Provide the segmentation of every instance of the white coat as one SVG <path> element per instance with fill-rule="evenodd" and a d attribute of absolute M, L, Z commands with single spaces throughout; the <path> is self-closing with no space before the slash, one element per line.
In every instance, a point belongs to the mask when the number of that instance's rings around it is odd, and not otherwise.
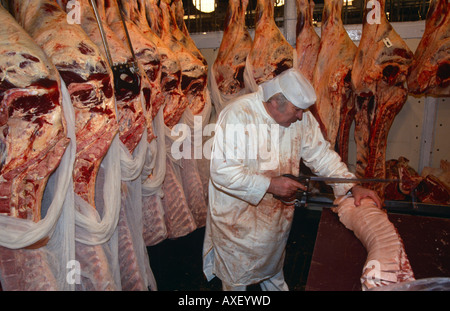
<path fill-rule="evenodd" d="M 271 178 L 288 173 L 298 176 L 300 159 L 316 173 L 321 176 L 340 177 L 355 177 L 341 160 L 338 154 L 330 149 L 330 145 L 323 137 L 317 122 L 311 113 L 307 111 L 303 114 L 303 119 L 292 124 L 288 128 L 278 125 L 265 109 L 263 102 L 262 88 L 256 92 L 240 97 L 223 110 L 218 119 L 213 146 L 210 170 L 211 176 L 209 184 L 209 203 L 203 252 L 203 269 L 208 281 L 217 275 L 222 281 L 234 286 L 250 285 L 268 279 L 282 270 L 286 244 L 293 219 L 294 207 L 285 205 L 267 192 Z M 332 184 L 335 196 L 344 195 L 354 184 Z M 269 144 L 272 148 L 272 152 L 267 152 Z"/>

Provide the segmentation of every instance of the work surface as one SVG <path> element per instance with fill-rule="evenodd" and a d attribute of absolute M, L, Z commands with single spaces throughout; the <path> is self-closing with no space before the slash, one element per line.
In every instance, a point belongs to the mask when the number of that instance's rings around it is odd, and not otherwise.
<path fill-rule="evenodd" d="M 360 278 L 363 266 L 367 257 L 367 253 L 364 247 L 351 231 L 345 228 L 339 220 L 338 216 L 328 208 L 324 208 L 321 216 L 307 282 L 306 290 L 314 291 L 357 291 L 361 290 Z M 396 214 L 389 214 L 390 221 L 394 224 L 403 240 L 406 252 L 415 275 L 416 279 L 435 277 L 450 277 L 450 219 Z"/>

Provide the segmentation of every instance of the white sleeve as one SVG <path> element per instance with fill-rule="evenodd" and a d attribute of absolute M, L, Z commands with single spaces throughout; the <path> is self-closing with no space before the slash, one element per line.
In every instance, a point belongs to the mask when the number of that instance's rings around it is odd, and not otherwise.
<path fill-rule="evenodd" d="M 234 111 L 227 109 L 221 114 L 216 127 L 212 153 L 210 172 L 212 182 L 215 187 L 224 192 L 247 202 L 253 205 L 257 205 L 261 200 L 265 194 L 270 184 L 270 178 L 259 173 L 252 171 L 245 165 L 246 149 L 248 145 L 257 142 L 255 137 L 247 136 L 239 131 L 234 131 L 233 138 L 227 135 L 227 127 L 235 125 L 245 126 L 247 120 L 241 120 Z"/>
<path fill-rule="evenodd" d="M 305 164 L 316 174 L 320 176 L 331 177 L 355 178 L 355 175 L 349 171 L 347 166 L 341 159 L 338 153 L 330 148 L 330 143 L 324 139 L 318 123 L 311 113 L 304 113 L 304 123 L 302 137 L 302 152 L 301 156 L 303 159 Z M 353 183 L 336 183 L 330 185 L 333 189 L 335 196 L 345 195 L 355 184 Z"/>

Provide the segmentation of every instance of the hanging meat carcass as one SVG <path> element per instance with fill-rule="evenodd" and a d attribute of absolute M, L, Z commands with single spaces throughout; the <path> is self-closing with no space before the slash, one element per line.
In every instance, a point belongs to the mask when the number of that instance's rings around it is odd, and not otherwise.
<path fill-rule="evenodd" d="M 152 0 L 148 0 L 146 4 L 148 18 L 150 14 L 149 23 L 156 34 L 161 29 L 159 36 L 162 40 L 176 55 L 179 61 L 181 68 L 181 88 L 187 99 L 182 105 L 180 101 L 178 108 L 173 106 L 171 110 L 167 109 L 164 115 L 167 126 L 172 127 L 179 121 L 186 108 L 189 107 L 193 114 L 199 114 L 204 108 L 206 101 L 205 97 L 207 77 L 207 66 L 182 44 L 181 40 L 185 40 L 184 35 L 178 27 L 173 13 L 170 6 L 170 1 L 163 0 L 157 5 L 156 1 Z"/>
<path fill-rule="evenodd" d="M 37 223 L 41 218 L 41 202 L 49 176 L 58 166 L 69 143 L 66 126 L 61 104 L 60 80 L 56 69 L 41 49 L 5 9 L 0 4 L 0 18 L 2 25 L 0 32 L 0 130 L 1 161 L 0 167 L 1 185 L 0 214 L 17 218 L 27 219 Z M 0 267 L 3 290 L 57 290 L 58 286 L 44 253 L 40 249 L 30 250 L 24 249 L 16 250 L 0 247 Z"/>
<path fill-rule="evenodd" d="M 94 204 L 96 176 L 101 162 L 118 130 L 113 93 L 112 74 L 98 48 L 78 25 L 68 23 L 66 14 L 55 1 L 49 0 L 34 1 L 32 6 L 28 0 L 17 0 L 12 1 L 16 19 L 21 23 L 24 28 L 43 49 L 56 67 L 67 86 L 75 110 L 76 126 L 77 151 L 73 174 L 75 191 L 87 202 Z"/>
<path fill-rule="evenodd" d="M 145 95 L 145 88 L 149 88 L 148 81 L 144 72 L 140 69 L 139 73 L 133 73 L 126 78 L 131 78 L 139 83 L 135 88 L 125 88 L 118 84 L 115 85 L 114 91 L 120 140 L 128 151 L 131 154 L 141 140 L 143 134 L 147 127 L 143 104 L 141 100 L 143 95 L 147 103 L 150 97 Z M 79 260 L 82 272 L 82 283 L 76 288 L 88 290 L 115 290 L 120 288 L 119 280 L 114 277 L 116 267 L 113 263 L 114 259 L 107 256 L 109 246 L 104 243 L 99 243 L 92 245 L 77 241 L 76 246 L 76 258 Z M 104 49 L 103 43 L 98 25 L 92 8 L 88 0 L 77 1 L 80 11 L 80 23 L 83 29 L 89 37 L 104 54 L 108 55 Z M 99 10 L 99 13 L 111 54 L 113 64 L 132 62 L 131 53 L 115 35 L 111 29 L 107 26 L 105 14 L 104 10 Z M 97 207 L 94 202 L 88 202 L 90 206 L 98 208 L 100 213 L 106 214 L 106 210 L 110 213 L 117 215 L 110 219 L 112 223 L 107 225 L 116 226 L 115 219 L 119 217 L 119 213 L 115 214 L 115 210 L 120 211 L 120 203 L 116 203 L 114 207 L 101 204 Z M 61 6 L 68 11 L 67 1 L 60 1 Z M 112 191 L 119 191 L 118 188 Z M 122 249 L 117 251 L 121 253 Z"/>
<path fill-rule="evenodd" d="M 351 78 L 354 91 L 356 95 L 355 136 L 357 155 L 357 168 L 356 173 L 358 177 L 385 178 L 385 157 L 388 132 L 397 114 L 403 106 L 407 97 L 407 91 L 405 87 L 406 76 L 413 57 L 412 53 L 404 42 L 388 22 L 384 10 L 386 1 L 382 0 L 377 2 L 380 6 L 376 6 L 371 10 L 367 8 L 364 16 L 362 37 L 354 60 Z M 384 198 L 383 183 L 373 183 L 370 187 L 377 191 L 381 198 Z"/>
<path fill-rule="evenodd" d="M 177 25 L 178 31 L 175 32 L 179 42 L 181 43 L 196 57 L 205 65 L 205 73 L 207 75 L 208 65 L 206 60 L 200 51 L 197 47 L 194 41 L 191 37 L 189 33 L 186 25 L 184 21 L 184 15 L 183 0 L 172 0 L 171 7 Z"/>
<path fill-rule="evenodd" d="M 247 87 L 252 91 L 256 91 L 258 85 L 276 76 L 282 72 L 297 65 L 294 60 L 296 56 L 293 48 L 287 41 L 277 26 L 274 19 L 274 0 L 258 0 L 256 10 L 256 19 L 255 34 L 251 49 L 247 58 L 244 78 Z"/>
<path fill-rule="evenodd" d="M 348 35 L 343 25 L 341 14 L 343 2 L 340 0 L 326 0 L 324 5 L 321 31 L 320 48 L 314 72 L 313 81 L 317 96 L 317 103 L 311 107 L 311 110 L 318 121 L 321 127 L 322 132 L 333 148 L 340 154 L 343 161 L 347 162 L 348 156 L 348 145 L 350 128 L 354 118 L 354 98 L 351 85 L 351 73 L 354 58 L 357 48 Z"/>
<path fill-rule="evenodd" d="M 128 4 L 124 8 L 123 16 L 136 58 L 142 66 L 148 79 L 146 79 L 149 85 L 144 91 L 149 99 L 146 111 L 151 113 L 146 113 L 147 119 L 147 128 L 149 129 L 148 142 L 155 138 L 152 130 L 152 126 L 151 122 L 156 115 L 160 107 L 164 106 L 164 96 L 161 90 L 161 57 L 155 44 L 145 36 L 136 24 L 132 22 L 130 9 L 131 1 L 123 1 Z M 127 36 L 119 10 L 118 2 L 114 1 L 97 1 L 100 10 L 104 10 L 107 17 L 108 25 L 122 42 L 127 42 Z"/>
<path fill-rule="evenodd" d="M 425 31 L 421 40 L 415 52 L 413 61 L 408 78 L 408 87 L 410 92 L 416 94 L 425 94 L 437 96 L 450 96 L 450 2 L 447 0 L 431 0 L 425 26 Z"/>
<path fill-rule="evenodd" d="M 168 230 L 169 237 L 177 237 L 188 233 L 187 229 L 192 230 L 199 226 L 203 226 L 206 218 L 206 202 L 203 196 L 203 187 L 198 170 L 196 159 L 192 158 L 173 161 L 170 160 L 166 162 L 166 178 L 163 185 L 164 195 L 163 204 L 166 214 L 173 214 L 174 210 L 183 211 L 178 213 L 182 218 L 178 217 L 166 217 L 166 223 Z M 200 58 L 199 53 L 193 52 L 188 49 L 189 44 L 182 44 L 188 40 L 183 33 L 178 27 L 174 13 L 170 5 L 171 1 L 160 1 L 158 10 L 155 3 L 150 1 L 150 3 L 154 10 L 162 14 L 158 17 L 162 23 L 161 34 L 161 38 L 178 57 L 182 69 L 181 76 L 181 89 L 186 96 L 186 100 L 190 102 L 189 109 L 193 115 L 202 113 L 207 101 L 207 90 L 206 86 L 207 69 L 206 62 Z M 174 139 L 171 134 L 166 136 L 168 145 L 172 144 Z M 187 115 L 182 121 L 191 125 L 192 122 Z M 178 227 L 182 225 L 186 228 L 172 230 L 169 227 Z M 179 193 L 183 193 L 183 196 L 173 197 Z M 187 139 L 188 143 L 192 144 L 193 139 Z M 149 23 L 152 25 L 157 21 L 154 20 Z M 179 111 L 183 113 L 184 109 Z"/>
<path fill-rule="evenodd" d="M 65 120 L 62 112 L 61 104 L 60 81 L 56 69 L 44 53 L 29 36 L 3 8 L 1 10 L 3 25 L 1 33 L 0 87 L 1 113 L 1 172 L 2 194 L 0 202 L 0 213 L 15 217 L 32 220 L 36 222 L 41 219 L 40 206 L 43 193 L 49 175 L 58 165 L 70 139 L 66 138 Z"/>
<path fill-rule="evenodd" d="M 252 40 L 250 35 L 245 25 L 245 14 L 248 3 L 248 0 L 231 0 L 228 4 L 228 9 L 226 14 L 223 37 L 214 63 L 211 69 L 211 76 L 210 76 L 212 96 L 217 116 L 228 101 L 235 97 L 246 93 L 244 78 L 244 72 L 246 60 L 251 48 Z"/>
<path fill-rule="evenodd" d="M 344 196 L 336 201 L 339 206 L 332 210 L 337 213 L 341 222 L 347 229 L 351 230 L 364 246 L 367 252 L 367 257 L 361 277 L 361 283 L 363 291 L 369 289 L 401 282 L 414 281 L 414 274 L 405 251 L 403 242 L 395 227 L 389 220 L 386 212 L 378 208 L 372 200 L 368 199 L 363 199 L 357 208 L 354 204 L 354 199 L 351 197 L 348 198 Z"/>
<path fill-rule="evenodd" d="M 314 28 L 312 21 L 313 17 L 312 15 L 315 5 L 313 0 L 297 0 L 297 16 L 296 39 L 297 69 L 312 83 L 313 80 L 314 68 L 316 64 L 320 46 L 320 39 Z"/>
<path fill-rule="evenodd" d="M 115 88 L 115 95 L 117 110 L 117 116 L 119 127 L 119 138 L 131 153 L 139 142 L 146 127 L 146 122 L 140 96 L 142 86 L 140 83 L 138 90 L 132 90 L 123 88 L 119 89 Z M 122 42 L 116 35 L 112 29 L 108 27 L 104 10 L 100 9 L 99 13 L 105 33 L 113 63 L 118 64 L 130 63 L 133 61 L 131 57 L 131 52 L 128 47 L 126 42 Z M 100 49 L 106 56 L 99 28 L 92 8 L 88 0 L 79 0 L 81 21 L 81 26 L 90 38 Z M 142 73 L 135 73 L 136 80 L 141 82 L 145 79 Z M 62 7 L 67 7 L 67 0 L 64 0 L 63 3 Z"/>
<path fill-rule="evenodd" d="M 206 61 L 197 48 L 191 38 L 183 33 L 178 26 L 174 9 L 178 9 L 178 13 L 183 12 L 182 1 L 162 0 L 160 6 L 164 19 L 162 38 L 168 36 L 172 36 L 173 40 L 169 45 L 174 52 L 176 52 L 179 57 L 182 70 L 182 89 L 187 98 L 189 104 L 188 106 L 194 115 L 200 114 L 205 106 L 207 99 L 207 80 L 208 66 Z"/>

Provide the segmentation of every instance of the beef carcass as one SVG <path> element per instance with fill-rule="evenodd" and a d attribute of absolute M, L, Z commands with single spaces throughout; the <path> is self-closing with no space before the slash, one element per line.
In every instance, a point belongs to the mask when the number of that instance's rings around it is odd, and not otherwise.
<path fill-rule="evenodd" d="M 297 69 L 312 83 L 313 80 L 314 68 L 316 64 L 320 46 L 320 39 L 313 26 L 312 21 L 312 15 L 315 5 L 313 0 L 297 0 L 297 16 L 296 39 Z"/>
<path fill-rule="evenodd" d="M 175 55 L 179 65 L 180 71 L 175 73 L 179 75 L 178 79 L 173 79 L 167 86 L 172 85 L 177 87 L 179 83 L 180 90 L 184 96 L 180 96 L 177 101 L 173 101 L 169 98 L 166 97 L 166 104 L 164 108 L 164 119 L 165 123 L 168 127 L 172 127 L 179 122 L 180 119 L 188 105 L 188 102 L 185 96 L 183 81 L 183 70 L 186 70 L 186 63 L 185 59 L 189 57 L 186 51 L 181 52 L 173 49 L 177 46 L 182 46 L 170 35 L 170 17 L 163 13 L 156 0 L 147 0 L 145 3 L 145 10 L 149 25 L 152 30 L 158 37 L 164 45 L 168 47 L 169 50 L 176 54 L 167 54 L 170 55 Z M 179 88 L 171 88 L 177 90 Z"/>
<path fill-rule="evenodd" d="M 143 134 L 147 127 L 146 124 L 147 119 L 144 113 L 145 107 L 142 106 L 141 96 L 148 100 L 150 96 L 145 96 L 145 88 L 149 87 L 147 78 L 142 69 L 137 72 L 133 73 L 135 80 L 140 82 L 136 88 L 123 88 L 118 85 L 114 88 L 115 101 L 117 110 L 117 121 L 119 129 L 119 137 L 121 141 L 131 154 L 137 145 L 141 140 Z M 120 284 L 117 284 L 113 270 L 115 266 L 109 263 L 113 260 L 107 256 L 108 248 L 107 244 L 88 245 L 84 243 L 76 242 L 76 258 L 79 260 L 82 272 L 81 283 L 77 288 L 87 290 L 115 290 L 120 288 Z M 79 5 L 80 11 L 81 26 L 86 33 L 102 52 L 106 54 L 98 25 L 92 8 L 88 0 L 76 1 Z M 99 13 L 106 36 L 113 64 L 132 62 L 131 53 L 116 36 L 112 30 L 108 27 L 104 10 L 99 9 Z M 67 1 L 62 1 L 62 7 L 67 8 Z M 97 209 L 102 208 L 107 209 L 111 206 L 96 206 Z"/>
<path fill-rule="evenodd" d="M 351 78 L 352 84 L 356 95 L 355 136 L 357 154 L 356 173 L 358 177 L 385 178 L 385 157 L 388 132 L 397 114 L 403 106 L 407 97 L 407 91 L 404 84 L 408 70 L 414 55 L 388 22 L 384 11 L 385 1 L 379 0 L 380 19 L 378 24 L 372 13 L 376 13 L 377 6 L 371 10 L 367 9 L 364 16 L 362 37 L 354 60 Z M 377 191 L 380 197 L 384 198 L 383 183 L 373 183 L 370 187 Z"/>
<path fill-rule="evenodd" d="M 62 101 L 59 76 L 55 67 L 40 48 L 7 11 L 1 8 L 0 12 L 3 25 L 0 34 L 0 72 L 1 132 L 0 136 L 1 154 L 1 186 L 0 214 L 31 220 L 36 222 L 41 219 L 41 202 L 44 190 L 49 176 L 58 166 L 68 144 L 69 140 L 66 136 L 66 126 L 61 105 Z"/>
<path fill-rule="evenodd" d="M 75 192 L 95 207 L 94 201 L 96 176 L 101 162 L 118 130 L 115 111 L 115 106 L 112 81 L 112 74 L 98 48 L 78 25 L 67 23 L 67 14 L 52 0 L 29 1 L 25 0 L 12 1 L 16 19 L 22 24 L 24 28 L 43 49 L 56 67 L 67 86 L 75 110 L 77 149 L 73 175 Z"/>
<path fill-rule="evenodd" d="M 340 222 L 344 224 L 347 229 L 351 230 L 364 246 L 367 251 L 367 257 L 361 277 L 361 284 L 363 290 L 395 283 L 414 280 L 414 274 L 406 254 L 402 240 L 395 227 L 389 220 L 386 212 L 378 208 L 372 200 L 368 199 L 363 199 L 360 206 L 356 207 L 354 204 L 354 198 L 349 198 L 344 196 L 336 200 L 338 206 L 332 210 L 338 214 Z"/>
<path fill-rule="evenodd" d="M 287 41 L 277 26 L 274 19 L 274 0 L 258 0 L 256 10 L 256 19 L 255 34 L 251 49 L 248 56 L 245 70 L 248 74 L 245 75 L 246 87 L 255 92 L 255 84 L 258 85 L 266 81 L 271 79 L 287 69 L 297 66 L 294 62 L 294 49 Z"/>
<path fill-rule="evenodd" d="M 188 106 L 194 115 L 200 114 L 205 106 L 207 98 L 207 77 L 208 67 L 206 61 L 195 46 L 184 34 L 178 27 L 176 20 L 175 13 L 171 6 L 172 0 L 161 0 L 160 5 L 163 18 L 162 38 L 177 55 L 181 66 L 182 72 L 181 87 L 183 92 L 186 96 L 188 102 Z"/>
<path fill-rule="evenodd" d="M 206 60 L 197 47 L 194 41 L 190 35 L 188 31 L 187 27 L 184 21 L 184 15 L 183 0 L 172 0 L 171 9 L 174 14 L 175 20 L 179 31 L 176 32 L 176 36 L 181 43 L 196 57 L 205 65 L 206 74 L 208 69 L 208 65 Z"/>
<path fill-rule="evenodd" d="M 1 185 L 0 214 L 36 222 L 41 219 L 41 204 L 44 192 L 49 176 L 57 167 L 69 143 L 66 133 L 66 125 L 61 104 L 60 80 L 56 69 L 41 49 L 25 31 L 4 8 L 0 5 L 0 18 L 2 25 L 0 32 L 0 130 L 1 162 L 0 167 Z M 3 290 L 59 290 L 58 285 L 47 259 L 45 251 L 36 244 L 36 249 L 22 249 L 14 250 L 0 246 L 0 272 Z"/>
<path fill-rule="evenodd" d="M 143 0 L 137 0 L 135 1 L 123 1 L 122 3 L 125 10 L 130 16 L 133 21 L 139 28 L 146 38 L 155 44 L 160 56 L 161 66 L 161 75 L 160 80 L 161 90 L 165 98 L 163 107 L 166 124 L 172 126 L 177 123 L 186 106 L 186 99 L 181 89 L 181 66 L 177 56 L 153 30 L 150 26 L 147 20 L 147 12 L 150 11 L 157 20 L 154 24 L 159 27 L 162 20 L 161 12 L 158 6 L 151 2 Z M 160 108 L 153 106 L 153 119 Z M 173 115 L 177 116 L 172 122 Z M 182 110 L 178 114 L 177 110 Z"/>
<path fill-rule="evenodd" d="M 326 0 L 324 5 L 321 31 L 320 48 L 313 76 L 313 84 L 317 94 L 317 99 L 316 104 L 311 107 L 311 110 L 318 121 L 325 138 L 329 141 L 332 147 L 340 154 L 342 159 L 347 163 L 348 157 L 348 144 L 350 128 L 354 118 L 354 98 L 351 85 L 351 73 L 354 58 L 357 48 L 348 35 L 345 29 L 341 18 L 342 4 L 342 0 Z"/>
<path fill-rule="evenodd" d="M 136 57 L 140 65 L 142 65 L 146 75 L 149 87 L 144 89 L 144 93 L 148 92 L 149 102 L 146 106 L 147 126 L 149 130 L 148 141 L 150 142 L 155 137 L 152 130 L 152 121 L 161 107 L 164 105 L 164 96 L 161 90 L 161 57 L 155 44 L 144 34 L 136 23 L 132 22 L 132 10 L 135 15 L 135 13 L 131 6 L 134 3 L 130 1 L 124 1 L 125 5 L 123 7 L 122 13 L 132 45 Z M 97 1 L 100 10 L 104 10 L 107 17 L 108 25 L 122 42 L 127 42 L 127 36 L 119 10 L 118 2 L 114 1 Z"/>
<path fill-rule="evenodd" d="M 189 107 L 193 114 L 201 113 L 205 105 L 206 99 L 207 66 L 190 51 L 186 47 L 180 40 L 185 40 L 184 35 L 177 25 L 174 14 L 171 9 L 170 1 L 164 0 L 159 2 L 159 7 L 155 0 L 147 0 L 146 4 L 147 17 L 150 17 L 149 21 L 150 25 L 155 32 L 161 31 L 159 36 L 164 43 L 174 52 L 178 59 L 181 67 L 181 89 L 186 98 L 185 103 L 178 103 L 178 106 L 166 106 L 164 117 L 167 126 L 171 127 L 178 123 L 186 108 Z"/>
<path fill-rule="evenodd" d="M 138 90 L 133 90 L 115 87 L 114 92 L 117 110 L 117 117 L 119 128 L 119 138 L 131 153 L 140 141 L 143 133 L 146 128 L 146 121 L 141 101 L 141 93 L 143 89 L 142 81 L 146 81 L 145 73 L 140 72 L 134 74 L 137 81 L 139 81 L 139 86 Z M 105 33 L 113 63 L 118 64 L 129 63 L 133 61 L 131 53 L 126 42 L 122 42 L 116 35 L 112 29 L 107 25 L 105 12 L 100 6 L 98 11 L 100 16 Z M 106 54 L 98 25 L 92 8 L 88 0 L 79 0 L 81 20 L 81 26 L 90 38 L 105 55 Z M 67 4 L 67 0 L 62 0 L 62 2 Z"/>
<path fill-rule="evenodd" d="M 410 92 L 416 94 L 425 94 L 437 96 L 450 96 L 450 2 L 447 0 L 432 0 L 429 7 L 423 36 L 414 54 L 414 61 L 411 67 L 407 82 L 408 86 Z"/>
<path fill-rule="evenodd" d="M 225 98 L 229 97 L 231 98 L 237 95 L 245 93 L 244 72 L 246 60 L 251 48 L 252 40 L 250 35 L 245 25 L 245 14 L 248 3 L 248 0 L 231 0 L 228 4 L 228 9 L 226 14 L 223 37 L 214 63 L 211 69 L 211 74 L 214 79 L 211 83 L 215 83 L 218 91 L 217 95 L 212 91 L 215 107 L 218 115 L 227 101 L 222 99 L 222 95 Z"/>

